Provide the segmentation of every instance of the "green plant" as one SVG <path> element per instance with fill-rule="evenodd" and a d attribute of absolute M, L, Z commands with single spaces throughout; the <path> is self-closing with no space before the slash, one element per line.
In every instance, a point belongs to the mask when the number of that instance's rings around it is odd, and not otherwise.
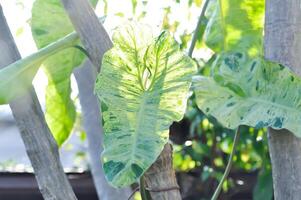
<path fill-rule="evenodd" d="M 158 36 L 153 36 L 147 27 L 135 23 L 115 31 L 114 40 L 115 47 L 105 54 L 101 72 L 97 79 L 95 92 L 100 99 L 105 131 L 103 163 L 107 179 L 115 186 L 120 187 L 132 184 L 140 178 L 156 159 L 168 140 L 169 128 L 173 121 L 179 121 L 184 115 L 192 77 L 196 71 L 196 64 L 180 50 L 178 45 L 171 36 L 164 32 Z M 195 36 L 204 30 L 204 39 L 207 46 L 214 52 L 212 58 L 199 70 L 200 74 L 194 77 L 193 89 L 195 93 L 188 103 L 195 104 L 207 115 L 213 116 L 224 126 L 231 129 L 235 129 L 241 125 L 246 125 L 258 128 L 272 127 L 276 129 L 285 128 L 291 130 L 299 136 L 299 119 L 298 115 L 300 98 L 295 92 L 300 90 L 300 78 L 283 66 L 264 60 L 262 52 L 262 38 L 264 7 L 264 1 L 260 0 L 253 1 L 239 0 L 211 0 L 206 13 L 196 31 Z M 0 83 L 0 103 L 4 104 L 21 95 L 29 86 L 40 64 L 49 56 L 60 51 L 60 58 L 66 58 L 65 54 L 77 54 L 79 50 L 71 49 L 64 53 L 68 47 L 78 47 L 77 34 L 71 34 L 65 38 L 55 42 L 24 59 L 15 63 L 0 71 L 0 79 L 5 81 Z M 72 69 L 81 62 L 82 58 L 67 66 L 56 67 L 59 59 L 54 57 L 45 62 L 50 80 L 48 94 L 59 101 L 48 101 L 49 108 L 48 119 L 53 132 L 59 144 L 63 143 L 69 134 L 74 122 L 75 109 L 70 96 L 70 77 Z M 214 127 L 203 128 L 200 124 L 209 119 L 199 112 L 194 105 L 190 105 L 197 114 L 192 115 L 186 114 L 187 118 L 195 120 L 189 137 L 205 137 L 207 141 L 211 140 L 218 146 L 215 135 L 218 129 L 232 133 L 215 123 Z M 40 23 L 32 25 L 39 48 L 44 46 L 64 35 L 64 33 L 55 36 L 40 28 Z M 200 155 L 210 157 L 208 146 L 198 142 Z M 246 128 L 253 142 L 257 139 L 260 131 Z M 163 27 L 173 30 L 177 25 L 168 25 L 168 8 Z M 261 177 L 270 175 L 266 168 L 262 167 Z M 59 75 L 65 82 L 63 86 L 59 84 L 61 80 L 55 78 Z M 183 40 L 180 47 L 187 47 L 187 41 Z M 64 116 L 62 121 L 54 121 L 59 116 Z M 133 11 L 138 3 L 133 0 Z M 190 38 L 185 34 L 182 38 Z M 223 146 L 224 152 L 229 153 Z M 190 153 L 191 158 L 195 152 Z M 199 61 L 198 66 L 203 66 Z M 240 157 L 242 152 L 238 150 Z M 261 151 L 266 153 L 266 149 Z"/>

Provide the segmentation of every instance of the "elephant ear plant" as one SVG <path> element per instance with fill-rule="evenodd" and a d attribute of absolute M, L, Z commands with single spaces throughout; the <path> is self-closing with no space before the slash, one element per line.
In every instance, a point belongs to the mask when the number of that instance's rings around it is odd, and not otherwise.
<path fill-rule="evenodd" d="M 217 199 L 223 182 L 230 170 L 231 162 L 237 141 L 240 125 L 246 125 L 258 128 L 265 127 L 272 127 L 276 129 L 285 128 L 300 136 L 301 79 L 284 66 L 267 61 L 263 58 L 262 45 L 264 6 L 264 0 L 211 0 L 205 15 L 208 21 L 204 37 L 206 45 L 213 50 L 216 58 L 211 67 L 211 74 L 207 76 L 196 75 L 196 64 L 191 58 L 179 50 L 179 46 L 171 36 L 165 31 L 158 35 L 154 35 L 148 26 L 136 23 L 130 23 L 116 29 L 113 38 L 114 47 L 104 55 L 101 70 L 95 85 L 95 94 L 100 98 L 104 129 L 104 150 L 102 156 L 103 166 L 107 180 L 115 187 L 124 187 L 138 181 L 159 156 L 164 146 L 168 142 L 169 128 L 173 121 L 179 121 L 184 115 L 192 81 L 193 79 L 193 89 L 196 95 L 198 107 L 207 114 L 213 116 L 227 128 L 237 129 L 233 150 L 224 175 L 212 199 Z M 0 104 L 5 104 L 22 94 L 28 89 L 41 63 L 50 56 L 61 51 L 78 45 L 78 37 L 76 33 L 71 34 L 44 47 L 37 52 L 0 70 Z"/>

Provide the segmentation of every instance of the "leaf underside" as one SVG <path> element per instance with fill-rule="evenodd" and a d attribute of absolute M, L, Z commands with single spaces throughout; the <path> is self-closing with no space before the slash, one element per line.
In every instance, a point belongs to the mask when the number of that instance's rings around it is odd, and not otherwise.
<path fill-rule="evenodd" d="M 102 155 L 103 166 L 107 180 L 115 187 L 121 187 L 129 185 L 133 183 L 147 170 L 160 154 L 164 146 L 168 140 L 169 132 L 169 127 L 173 121 L 177 121 L 181 119 L 185 111 L 192 75 L 196 72 L 195 65 L 192 60 L 179 51 L 178 46 L 172 37 L 166 33 L 162 33 L 159 37 L 155 38 L 151 35 L 151 31 L 147 26 L 136 24 L 131 24 L 118 29 L 113 36 L 114 48 L 105 54 L 102 65 L 101 72 L 97 79 L 95 92 L 102 102 L 102 109 L 105 135 L 104 140 L 104 151 Z"/>

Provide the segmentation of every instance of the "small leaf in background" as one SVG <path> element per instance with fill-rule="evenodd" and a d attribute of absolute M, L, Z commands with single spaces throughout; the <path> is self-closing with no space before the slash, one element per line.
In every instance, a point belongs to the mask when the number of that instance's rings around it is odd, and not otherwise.
<path fill-rule="evenodd" d="M 74 68 L 80 65 L 84 58 L 84 55 L 78 49 L 72 48 L 74 49 L 67 49 L 48 59 L 44 64 L 46 75 L 47 73 L 48 83 L 46 93 L 46 120 L 51 131 L 59 146 L 63 144 L 71 134 L 76 117 L 75 105 L 70 96 L 71 94 L 71 75 Z M 31 26 L 33 37 L 38 48 L 41 48 L 73 31 L 74 29 L 59 0 L 36 0 L 33 5 Z M 98 0 L 91 0 L 92 5 L 95 6 Z"/>
<path fill-rule="evenodd" d="M 100 74 L 97 80 L 95 92 L 103 104 L 102 109 L 103 114 L 105 138 L 104 139 L 103 165 L 107 180 L 113 185 L 117 187 L 127 186 L 138 180 L 143 173 L 147 170 L 160 154 L 164 146 L 168 140 L 169 132 L 169 127 L 173 121 L 178 121 L 184 116 L 192 76 L 196 71 L 196 67 L 193 61 L 181 52 L 178 45 L 171 36 L 164 32 L 158 37 L 152 36 L 152 32 L 148 26 L 135 23 L 118 29 L 113 36 L 114 48 L 105 54 Z"/>

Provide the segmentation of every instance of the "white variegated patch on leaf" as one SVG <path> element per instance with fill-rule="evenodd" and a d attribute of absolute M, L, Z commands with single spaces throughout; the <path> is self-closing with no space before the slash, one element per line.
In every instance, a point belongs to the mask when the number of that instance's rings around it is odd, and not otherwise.
<path fill-rule="evenodd" d="M 298 136 L 301 136 L 301 78 L 292 73 L 289 69 L 281 65 L 269 62 L 260 57 L 254 58 L 248 58 L 246 54 L 240 53 L 224 53 L 219 56 L 214 64 L 211 77 L 194 77 L 194 90 L 196 94 L 198 107 L 207 114 L 213 116 L 226 127 L 233 129 L 237 127 L 241 124 L 247 125 L 258 128 L 267 127 L 271 127 L 275 129 L 285 128 L 293 132 Z"/>
<path fill-rule="evenodd" d="M 178 121 L 183 117 L 186 107 L 192 76 L 196 71 L 196 67 L 193 61 L 189 57 L 184 55 L 179 49 L 178 45 L 173 38 L 164 32 L 160 36 L 156 37 L 152 36 L 152 31 L 146 25 L 136 24 L 130 24 L 118 29 L 113 36 L 114 48 L 105 54 L 102 65 L 101 72 L 97 79 L 95 91 L 97 95 L 102 103 L 102 109 L 105 135 L 104 140 L 103 165 L 107 180 L 115 187 L 121 187 L 129 185 L 137 181 L 158 157 L 168 140 L 169 132 L 169 127 L 173 121 Z"/>

